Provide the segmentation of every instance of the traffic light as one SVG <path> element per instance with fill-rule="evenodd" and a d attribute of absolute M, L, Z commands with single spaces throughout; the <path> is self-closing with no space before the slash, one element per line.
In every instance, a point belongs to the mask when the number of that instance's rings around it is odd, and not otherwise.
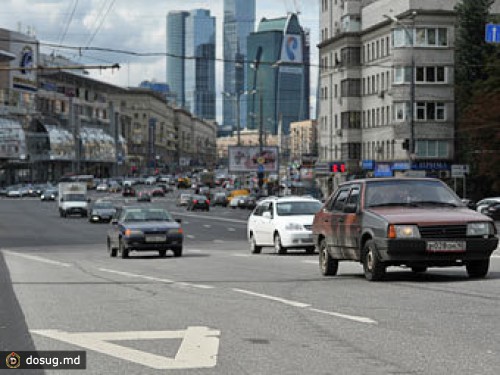
<path fill-rule="evenodd" d="M 331 172 L 334 173 L 342 173 L 346 172 L 346 168 L 345 163 L 341 162 L 331 163 Z"/>

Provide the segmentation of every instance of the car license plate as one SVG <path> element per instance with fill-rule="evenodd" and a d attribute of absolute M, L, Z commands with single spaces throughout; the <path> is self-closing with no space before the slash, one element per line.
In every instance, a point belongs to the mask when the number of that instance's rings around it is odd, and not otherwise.
<path fill-rule="evenodd" d="M 466 245 L 465 241 L 427 241 L 426 248 L 428 252 L 466 252 Z"/>
<path fill-rule="evenodd" d="M 149 235 L 151 236 L 146 236 L 145 239 L 146 242 L 166 242 L 166 236 L 164 235 Z"/>

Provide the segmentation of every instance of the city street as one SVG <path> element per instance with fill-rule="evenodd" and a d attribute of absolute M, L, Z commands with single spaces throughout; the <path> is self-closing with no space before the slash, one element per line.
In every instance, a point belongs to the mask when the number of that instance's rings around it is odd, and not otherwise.
<path fill-rule="evenodd" d="M 87 354 L 87 374 L 391 374 L 497 374 L 500 367 L 500 249 L 494 253 L 487 279 L 469 280 L 464 268 L 430 269 L 426 274 L 415 274 L 403 268 L 389 268 L 387 280 L 377 283 L 366 282 L 359 264 L 341 263 L 338 277 L 327 278 L 320 275 L 317 254 L 309 255 L 299 249 L 279 257 L 272 248 L 264 248 L 262 254 L 251 254 L 246 239 L 247 210 L 216 207 L 207 212 L 189 212 L 175 204 L 175 192 L 153 200 L 153 204 L 165 207 L 177 218 L 181 219 L 185 237 L 184 255 L 177 259 L 170 253 L 163 259 L 156 253 L 132 253 L 129 259 L 111 258 L 106 251 L 106 232 L 111 224 L 92 224 L 80 217 L 60 218 L 56 202 L 42 202 L 38 199 L 0 199 L 0 350 L 85 350 Z M 118 204 L 125 202 L 118 193 L 111 198 Z M 62 374 L 70 371 L 54 370 L 46 374 Z M 93 192 L 93 198 L 109 196 Z"/>

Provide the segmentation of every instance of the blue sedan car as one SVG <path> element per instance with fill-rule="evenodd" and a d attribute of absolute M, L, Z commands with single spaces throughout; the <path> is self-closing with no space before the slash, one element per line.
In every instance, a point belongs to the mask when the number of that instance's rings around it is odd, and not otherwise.
<path fill-rule="evenodd" d="M 180 219 L 174 219 L 169 212 L 164 209 L 150 206 L 126 206 L 118 209 L 111 222 L 111 226 L 107 236 L 107 245 L 108 251 L 111 257 L 115 257 L 119 254 L 123 258 L 127 258 L 131 251 L 158 251 L 160 256 L 165 257 L 168 250 L 173 251 L 174 256 L 178 257 L 182 256 L 183 246 L 183 232 Z"/>

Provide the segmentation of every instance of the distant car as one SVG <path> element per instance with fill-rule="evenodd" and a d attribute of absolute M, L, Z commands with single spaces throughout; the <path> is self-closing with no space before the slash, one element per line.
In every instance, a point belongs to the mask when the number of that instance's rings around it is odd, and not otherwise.
<path fill-rule="evenodd" d="M 486 198 L 481 200 L 477 202 L 476 207 L 476 211 L 485 214 L 489 206 L 493 204 L 500 203 L 500 197 L 493 197 L 491 198 Z"/>
<path fill-rule="evenodd" d="M 177 199 L 176 204 L 178 206 L 187 206 L 190 200 L 191 194 L 186 194 L 183 193 L 182 195 L 181 193 Z"/>
<path fill-rule="evenodd" d="M 96 190 L 96 191 L 101 192 L 107 192 L 109 188 L 108 184 L 106 183 L 101 183 L 97 185 Z"/>
<path fill-rule="evenodd" d="M 55 201 L 58 195 L 58 190 L 55 188 L 51 188 L 44 190 L 40 196 L 41 201 Z"/>
<path fill-rule="evenodd" d="M 151 202 L 151 193 L 150 191 L 142 190 L 144 191 L 139 191 L 139 193 L 137 195 L 137 201 L 142 202 Z"/>
<path fill-rule="evenodd" d="M 489 206 L 488 207 L 485 213 L 485 215 L 489 216 L 491 218 L 496 221 L 499 220 L 500 220 L 500 203 L 496 203 Z"/>
<path fill-rule="evenodd" d="M 187 210 L 193 211 L 198 210 L 202 210 L 209 211 L 210 201 L 206 196 L 202 195 L 191 195 L 189 201 L 187 205 Z"/>
<path fill-rule="evenodd" d="M 484 278 L 488 272 L 491 254 L 497 247 L 498 241 L 496 229 L 492 220 L 486 216 L 466 208 L 454 192 L 442 180 L 427 178 L 406 178 L 356 179 L 342 183 L 328 199 L 322 208 L 315 216 L 312 229 L 315 244 L 319 251 L 319 261 L 321 273 L 326 276 L 336 275 L 340 261 L 353 261 L 362 263 L 365 277 L 369 282 L 383 279 L 388 266 L 406 266 L 416 273 L 425 272 L 428 267 L 451 267 L 464 266 L 470 278 Z"/>
<path fill-rule="evenodd" d="M 152 176 L 145 179 L 145 184 L 148 185 L 152 185 L 156 184 L 157 180 L 157 178 Z"/>
<path fill-rule="evenodd" d="M 238 204 L 240 208 L 244 208 L 252 210 L 256 207 L 258 199 L 257 196 L 252 194 L 253 195 L 246 196 L 239 200 Z"/>
<path fill-rule="evenodd" d="M 13 198 L 16 197 L 22 197 L 28 194 L 27 188 L 24 188 L 20 186 L 12 186 L 8 188 L 7 187 L 7 192 L 6 196 L 9 197 Z"/>
<path fill-rule="evenodd" d="M 116 209 L 111 201 L 96 201 L 93 205 L 90 211 L 89 218 L 89 222 L 110 222 L 116 211 Z"/>
<path fill-rule="evenodd" d="M 136 192 L 135 189 L 131 186 L 127 185 L 123 188 L 122 192 L 122 196 L 127 197 L 134 197 L 136 196 Z"/>
<path fill-rule="evenodd" d="M 230 207 L 233 209 L 240 207 L 240 202 L 243 202 L 246 198 L 249 195 L 239 195 L 232 198 L 229 203 L 229 207 Z"/>
<path fill-rule="evenodd" d="M 197 188 L 197 194 L 206 196 L 208 199 L 210 196 L 210 187 L 206 186 L 201 186 Z"/>
<path fill-rule="evenodd" d="M 112 220 L 112 225 L 107 235 L 107 246 L 108 252 L 111 257 L 115 257 L 119 254 L 123 258 L 127 258 L 131 251 L 158 251 L 160 256 L 165 257 L 168 250 L 173 251 L 175 257 L 182 257 L 183 247 L 183 230 L 181 226 L 181 220 L 175 220 L 167 210 L 161 208 L 146 206 L 128 206 L 118 208 Z"/>
<path fill-rule="evenodd" d="M 225 207 L 227 206 L 227 196 L 225 192 L 217 192 L 213 194 L 211 198 L 211 205 L 213 206 L 217 206 L 219 205 Z"/>
<path fill-rule="evenodd" d="M 163 197 L 165 196 L 165 192 L 162 187 L 158 186 L 150 190 L 151 195 L 154 197 Z"/>
<path fill-rule="evenodd" d="M 114 181 L 113 181 L 109 183 L 108 192 L 115 193 L 123 191 L 121 186 L 118 182 Z"/>
<path fill-rule="evenodd" d="M 315 214 L 321 209 L 322 203 L 316 199 L 300 197 L 271 197 L 261 200 L 248 219 L 247 230 L 247 237 L 249 241 L 252 253 L 260 253 L 262 248 L 266 246 L 273 247 L 277 254 L 286 254 L 288 249 L 295 248 L 305 248 L 307 253 L 313 253 L 315 249 L 311 228 Z"/>

